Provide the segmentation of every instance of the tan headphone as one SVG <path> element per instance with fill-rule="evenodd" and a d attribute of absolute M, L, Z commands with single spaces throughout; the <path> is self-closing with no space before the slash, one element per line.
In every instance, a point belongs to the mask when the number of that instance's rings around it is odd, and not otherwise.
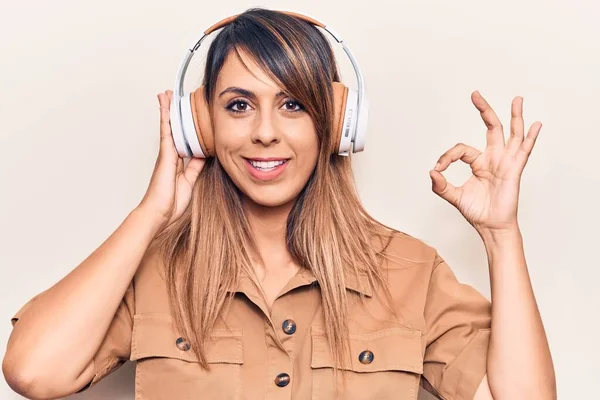
<path fill-rule="evenodd" d="M 237 18 L 239 13 L 220 21 L 208 28 L 200 39 L 196 41 L 185 55 L 176 78 L 170 110 L 171 127 L 175 145 L 180 156 L 184 158 L 196 157 L 201 158 L 213 157 L 215 153 L 214 148 L 214 135 L 211 124 L 208 106 L 205 101 L 203 86 L 188 94 L 183 93 L 183 80 L 188 66 L 195 52 L 200 46 L 203 40 L 211 33 L 227 25 Z M 334 124 L 335 144 L 333 154 L 347 156 L 350 151 L 358 152 L 364 149 L 368 116 L 368 101 L 365 94 L 363 78 L 357 63 L 354 57 L 339 35 L 323 24 L 308 16 L 288 11 L 280 11 L 286 14 L 301 19 L 325 30 L 341 45 L 351 62 L 357 77 L 358 85 L 358 90 L 351 89 L 339 82 L 332 82 L 334 97 Z"/>

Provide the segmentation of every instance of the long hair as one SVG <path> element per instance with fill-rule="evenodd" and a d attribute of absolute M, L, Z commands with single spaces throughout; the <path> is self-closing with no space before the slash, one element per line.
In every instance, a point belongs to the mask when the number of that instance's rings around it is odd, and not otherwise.
<path fill-rule="evenodd" d="M 334 360 L 334 380 L 338 373 L 338 365 L 344 366 L 350 353 L 348 334 L 348 312 L 345 276 L 351 272 L 361 277 L 360 282 L 371 287 L 382 286 L 389 304 L 391 297 L 381 270 L 381 256 L 393 230 L 372 218 L 362 206 L 355 187 L 350 158 L 332 154 L 334 136 L 332 132 L 334 118 L 332 81 L 340 82 L 334 55 L 328 40 L 314 25 L 295 17 L 273 10 L 251 7 L 219 32 L 208 50 L 203 81 L 206 102 L 211 110 L 218 75 L 227 56 L 233 52 L 240 58 L 240 50 L 251 56 L 268 76 L 302 104 L 314 122 L 319 144 L 319 154 L 315 168 L 296 200 L 287 219 L 286 240 L 292 259 L 301 267 L 312 271 L 320 288 L 326 334 Z M 181 217 L 155 237 L 165 268 L 165 275 L 173 318 L 178 330 L 186 334 L 202 368 L 210 370 L 204 352 L 204 341 L 220 314 L 226 309 L 234 294 L 223 290 L 237 284 L 241 272 L 245 272 L 257 282 L 248 249 L 256 249 L 241 200 L 241 194 L 216 157 L 208 159 L 194 186 L 190 204 Z M 374 246 L 377 236 L 382 247 Z"/>

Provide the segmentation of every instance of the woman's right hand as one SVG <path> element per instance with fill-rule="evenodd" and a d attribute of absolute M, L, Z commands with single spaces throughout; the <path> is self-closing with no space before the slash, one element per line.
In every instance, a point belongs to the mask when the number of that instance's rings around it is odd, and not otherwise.
<path fill-rule="evenodd" d="M 205 158 L 191 158 L 184 171 L 184 161 L 179 155 L 174 144 L 170 123 L 170 105 L 172 97 L 172 90 L 157 94 L 160 107 L 160 149 L 152 176 L 147 191 L 138 207 L 156 214 L 163 220 L 162 227 L 166 227 L 179 218 L 183 213 L 190 201 L 193 186 L 206 162 Z"/>

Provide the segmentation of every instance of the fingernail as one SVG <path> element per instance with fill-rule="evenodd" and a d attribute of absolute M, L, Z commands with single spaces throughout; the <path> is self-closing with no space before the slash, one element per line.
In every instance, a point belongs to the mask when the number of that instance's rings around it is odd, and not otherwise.
<path fill-rule="evenodd" d="M 440 165 L 439 161 L 435 166 L 434 168 L 437 172 L 438 169 L 439 171 Z"/>

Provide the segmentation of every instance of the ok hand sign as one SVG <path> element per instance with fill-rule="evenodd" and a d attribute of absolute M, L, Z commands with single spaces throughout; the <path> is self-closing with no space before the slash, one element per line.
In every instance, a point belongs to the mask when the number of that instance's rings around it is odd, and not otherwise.
<path fill-rule="evenodd" d="M 487 143 L 484 152 L 465 144 L 459 142 L 440 157 L 434 169 L 429 172 L 432 182 L 432 191 L 456 207 L 467 220 L 479 232 L 499 232 L 518 228 L 517 215 L 519 189 L 521 176 L 542 125 L 540 121 L 535 123 L 529 128 L 528 134 L 524 138 L 524 123 L 522 114 L 523 104 L 523 97 L 515 97 L 512 102 L 509 143 L 505 143 L 503 126 L 494 111 L 477 90 L 471 96 L 473 104 L 479 111 L 487 129 Z M 459 159 L 470 165 L 473 174 L 462 186 L 456 187 L 447 181 L 441 172 L 447 169 L 449 165 Z"/>

